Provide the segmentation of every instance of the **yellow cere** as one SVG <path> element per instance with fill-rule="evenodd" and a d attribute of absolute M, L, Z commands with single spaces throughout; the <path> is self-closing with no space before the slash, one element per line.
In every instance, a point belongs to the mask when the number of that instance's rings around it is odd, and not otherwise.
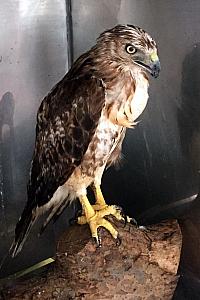
<path fill-rule="evenodd" d="M 153 52 L 151 55 L 151 60 L 154 62 L 158 60 L 158 57 L 157 52 Z"/>

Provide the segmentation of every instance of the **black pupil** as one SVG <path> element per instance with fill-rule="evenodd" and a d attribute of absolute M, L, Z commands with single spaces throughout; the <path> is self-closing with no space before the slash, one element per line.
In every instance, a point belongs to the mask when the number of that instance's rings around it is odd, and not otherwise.
<path fill-rule="evenodd" d="M 133 46 L 128 46 L 128 52 L 129 52 L 133 53 L 135 49 L 134 48 Z"/>

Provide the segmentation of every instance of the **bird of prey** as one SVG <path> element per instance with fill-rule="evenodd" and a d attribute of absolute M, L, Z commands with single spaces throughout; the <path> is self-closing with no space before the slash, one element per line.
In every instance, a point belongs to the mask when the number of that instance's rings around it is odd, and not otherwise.
<path fill-rule="evenodd" d="M 92 236 L 99 244 L 98 228 L 102 226 L 108 230 L 114 239 L 118 240 L 118 231 L 104 216 L 112 215 L 119 220 L 123 219 L 121 211 L 115 206 L 106 204 L 100 187 L 103 173 L 107 165 L 112 165 L 120 156 L 124 136 L 127 128 L 134 127 L 137 119 L 146 106 L 148 98 L 149 74 L 156 78 L 159 74 L 160 66 L 156 43 L 149 34 L 139 27 L 131 25 L 118 25 L 113 28 L 102 33 L 93 47 L 78 58 L 64 77 L 43 100 L 38 111 L 37 118 L 35 146 L 27 189 L 28 200 L 23 212 L 16 226 L 15 233 L 15 240 L 12 245 L 11 250 L 13 258 L 20 251 L 33 224 L 39 216 L 45 212 L 49 212 L 42 229 L 44 229 L 51 219 L 55 221 L 69 203 L 78 198 L 82 206 L 83 215 L 78 218 L 78 224 L 89 224 Z M 87 190 L 89 186 L 93 189 L 96 203 L 92 206 L 87 197 Z"/>

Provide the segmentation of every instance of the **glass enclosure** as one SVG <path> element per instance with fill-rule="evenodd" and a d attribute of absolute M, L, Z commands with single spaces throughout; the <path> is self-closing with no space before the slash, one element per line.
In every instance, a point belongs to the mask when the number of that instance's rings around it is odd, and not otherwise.
<path fill-rule="evenodd" d="M 198 255 L 200 249 L 199 228 L 200 230 L 199 218 L 200 210 L 197 195 L 199 190 L 200 142 L 200 45 L 199 16 L 200 4 L 198 0 L 151 1 L 145 0 L 78 0 L 72 1 L 56 0 L 48 1 L 2 0 L 0 9 L 1 29 L 0 72 L 1 76 L 0 95 L 0 243 L 0 257 L 4 256 L 8 249 L 12 239 L 14 227 L 26 200 L 26 186 L 34 141 L 35 116 L 41 100 L 52 87 L 66 72 L 72 58 L 75 59 L 94 44 L 96 38 L 103 31 L 119 23 L 134 24 L 146 29 L 155 39 L 158 44 L 162 70 L 159 79 L 150 81 L 150 96 L 147 108 L 141 117 L 141 121 L 134 130 L 128 130 L 123 147 L 124 158 L 120 169 L 109 168 L 103 178 L 103 189 L 107 200 L 122 206 L 126 213 L 137 218 L 142 225 L 168 218 L 178 218 L 183 232 L 183 246 L 180 270 L 182 275 L 174 299 L 187 299 L 187 293 L 193 299 L 200 294 L 200 286 L 198 282 L 200 275 L 200 266 Z M 55 251 L 54 227 L 50 225 L 44 235 L 38 240 L 36 236 L 37 228 L 32 233 L 28 243 L 21 254 L 14 261 L 10 262 L 10 268 L 3 275 L 20 269 L 44 258 L 54 255 Z M 62 216 L 62 221 L 58 221 L 57 228 L 61 227 L 68 222 Z"/>

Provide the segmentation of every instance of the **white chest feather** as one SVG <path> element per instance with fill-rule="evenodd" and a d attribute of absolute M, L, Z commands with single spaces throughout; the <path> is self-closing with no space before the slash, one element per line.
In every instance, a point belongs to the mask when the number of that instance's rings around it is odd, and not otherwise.
<path fill-rule="evenodd" d="M 107 90 L 106 103 L 107 101 L 107 114 L 110 121 L 114 124 L 120 125 L 120 126 L 132 128 L 135 124 L 135 121 L 141 114 L 144 110 L 147 104 L 148 98 L 148 79 L 144 75 L 144 74 L 137 70 L 133 71 L 128 70 L 125 74 L 123 80 L 118 80 L 116 84 L 111 87 Z"/>
<path fill-rule="evenodd" d="M 148 81 L 142 76 L 143 77 L 138 77 L 136 84 L 136 87 L 134 95 L 131 102 L 131 107 L 132 117 L 134 121 L 141 115 L 145 108 L 147 104 L 148 98 Z"/>

